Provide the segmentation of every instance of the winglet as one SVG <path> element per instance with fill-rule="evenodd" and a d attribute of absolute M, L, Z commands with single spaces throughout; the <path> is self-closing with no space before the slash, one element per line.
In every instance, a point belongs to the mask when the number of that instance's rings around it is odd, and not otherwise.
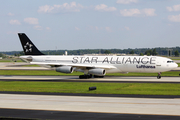
<path fill-rule="evenodd" d="M 21 42 L 23 50 L 24 50 L 25 55 L 44 55 L 44 54 L 40 52 L 28 37 L 27 37 L 25 33 L 18 33 L 19 38 Z"/>

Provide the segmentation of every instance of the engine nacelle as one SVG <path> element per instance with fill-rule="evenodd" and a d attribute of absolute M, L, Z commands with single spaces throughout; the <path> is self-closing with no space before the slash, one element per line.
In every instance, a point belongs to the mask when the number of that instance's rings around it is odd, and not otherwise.
<path fill-rule="evenodd" d="M 104 76 L 106 73 L 107 72 L 103 69 L 90 69 L 88 72 L 88 74 L 91 74 L 99 76 Z"/>
<path fill-rule="evenodd" d="M 72 73 L 73 71 L 73 67 L 69 66 L 60 66 L 62 67 L 57 67 L 56 70 L 56 72 L 68 73 Z"/>

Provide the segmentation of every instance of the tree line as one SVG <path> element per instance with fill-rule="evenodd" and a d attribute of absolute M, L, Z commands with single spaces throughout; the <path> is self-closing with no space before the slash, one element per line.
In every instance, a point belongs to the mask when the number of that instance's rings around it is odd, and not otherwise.
<path fill-rule="evenodd" d="M 166 48 L 162 48 L 158 47 L 160 48 L 142 48 L 130 49 L 132 48 L 124 49 L 85 49 L 73 50 L 42 50 L 42 53 L 49 55 L 64 55 L 66 51 L 68 52 L 68 55 L 76 55 L 93 54 L 128 54 L 145 55 L 161 55 L 165 56 L 169 55 L 169 51 L 166 50 L 168 49 L 172 49 L 172 55 L 175 56 L 179 56 L 180 48 L 180 47 Z M 11 51 L 9 52 L 0 52 L 0 58 L 3 54 L 19 56 L 24 54 L 24 52 L 22 51 Z"/>

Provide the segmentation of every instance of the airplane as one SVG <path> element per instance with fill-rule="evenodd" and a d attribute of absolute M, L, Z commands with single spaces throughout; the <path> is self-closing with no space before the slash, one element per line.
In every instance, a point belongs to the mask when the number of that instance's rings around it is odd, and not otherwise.
<path fill-rule="evenodd" d="M 61 55 L 46 55 L 39 51 L 35 45 L 32 42 L 26 35 L 25 33 L 18 33 L 19 38 L 21 42 L 25 55 L 19 57 L 21 58 L 31 63 L 31 64 L 35 64 L 50 68 L 55 70 L 58 72 L 67 73 L 71 73 L 75 71 L 83 72 L 85 74 L 79 76 L 80 79 L 97 78 L 102 78 L 104 77 L 106 73 L 126 73 L 131 72 L 150 73 L 158 73 L 157 78 L 160 79 L 161 77 L 161 72 L 169 71 L 179 66 L 175 63 L 175 62 L 168 58 L 156 56 L 89 56 L 69 55 L 65 56 Z"/>

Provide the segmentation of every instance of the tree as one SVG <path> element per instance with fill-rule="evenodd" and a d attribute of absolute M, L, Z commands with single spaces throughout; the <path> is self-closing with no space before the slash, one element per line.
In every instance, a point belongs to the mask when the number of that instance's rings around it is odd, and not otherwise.
<path fill-rule="evenodd" d="M 134 54 L 134 53 L 133 49 L 132 52 L 131 50 L 129 54 Z"/>
<path fill-rule="evenodd" d="M 179 53 L 177 49 L 174 53 L 176 57 L 179 57 Z"/>
<path fill-rule="evenodd" d="M 156 49 L 153 49 L 152 54 L 153 55 L 157 55 Z"/>
<path fill-rule="evenodd" d="M 24 52 L 25 51 L 20 51 L 22 52 L 19 52 L 20 57 L 21 55 L 25 55 Z"/>
<path fill-rule="evenodd" d="M 6 58 L 6 55 L 2 53 L 0 53 L 0 57 L 5 58 Z"/>
<path fill-rule="evenodd" d="M 145 55 L 149 55 L 148 56 L 152 55 L 152 50 L 147 50 L 145 53 Z"/>
<path fill-rule="evenodd" d="M 0 53 L 0 57 L 3 57 L 3 55 L 4 54 Z"/>
<path fill-rule="evenodd" d="M 111 52 L 109 50 L 105 50 L 104 54 L 110 54 Z"/>
<path fill-rule="evenodd" d="M 143 56 L 143 53 L 140 53 L 140 56 Z"/>
<path fill-rule="evenodd" d="M 151 54 L 149 52 L 145 55 L 150 56 Z"/>

